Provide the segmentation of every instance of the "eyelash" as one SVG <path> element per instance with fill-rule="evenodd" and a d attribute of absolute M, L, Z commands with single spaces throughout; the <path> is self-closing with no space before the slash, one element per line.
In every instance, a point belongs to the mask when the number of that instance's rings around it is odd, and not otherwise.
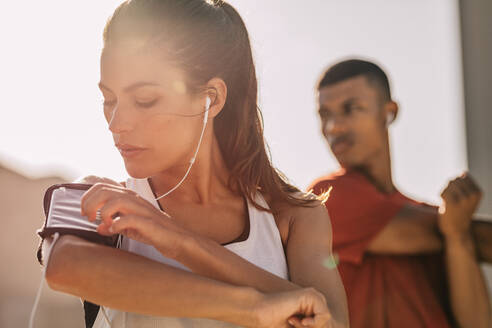
<path fill-rule="evenodd" d="M 149 108 L 156 104 L 158 100 L 157 99 L 149 102 L 139 102 L 137 101 L 135 102 L 136 106 L 143 108 Z"/>
<path fill-rule="evenodd" d="M 149 108 L 156 104 L 158 100 L 157 99 L 150 102 L 140 102 L 136 101 L 135 104 L 137 106 L 141 108 Z M 103 106 L 105 107 L 114 106 L 116 103 L 116 101 L 103 101 Z"/>

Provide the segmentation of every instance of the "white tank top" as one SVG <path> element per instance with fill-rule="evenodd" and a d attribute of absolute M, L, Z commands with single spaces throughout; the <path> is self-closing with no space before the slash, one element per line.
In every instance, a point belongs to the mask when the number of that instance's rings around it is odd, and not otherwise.
<path fill-rule="evenodd" d="M 280 234 L 272 214 L 258 209 L 248 201 L 248 209 L 250 224 L 250 230 L 248 238 L 243 241 L 228 244 L 224 246 L 231 251 L 259 267 L 284 279 L 288 279 L 288 271 Z M 229 323 L 207 319 L 175 318 L 148 316 L 105 308 L 106 312 L 111 323 L 111 328 L 189 328 L 193 327 L 208 328 L 225 328 L 238 327 Z M 176 261 L 165 257 L 152 246 L 124 237 L 120 248 L 135 253 L 153 260 L 189 271 L 187 267 Z M 142 197 L 159 209 L 159 205 L 156 200 L 147 179 L 137 179 L 129 178 L 126 183 L 126 187 L 136 192 Z M 109 328 L 100 310 L 93 328 Z M 268 205 L 260 193 L 258 193 L 255 200 L 263 207 L 268 208 Z"/>

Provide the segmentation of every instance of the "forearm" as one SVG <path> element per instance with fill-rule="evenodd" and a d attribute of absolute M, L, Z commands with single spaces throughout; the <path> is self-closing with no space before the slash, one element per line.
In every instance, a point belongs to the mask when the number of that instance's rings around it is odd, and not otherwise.
<path fill-rule="evenodd" d="M 158 316 L 189 317 L 203 317 L 231 322 L 248 326 L 254 320 L 248 311 L 262 295 L 251 288 L 235 287 L 187 272 L 120 250 L 89 243 L 75 237 L 68 236 L 63 238 L 54 246 L 47 271 L 47 279 L 50 286 L 57 290 L 74 295 L 95 303 L 126 311 Z"/>
<path fill-rule="evenodd" d="M 477 254 L 479 261 L 488 263 L 492 263 L 492 222 L 478 219 L 472 220 L 471 227 L 472 235 L 475 242 Z"/>
<path fill-rule="evenodd" d="M 295 273 L 299 270 L 292 270 L 292 280 L 304 287 L 315 287 L 320 293 L 324 295 L 328 306 L 334 318 L 339 325 L 338 327 L 349 327 L 348 308 L 346 296 L 342 281 L 337 269 L 335 259 L 330 256 L 326 258 L 315 256 L 308 260 L 300 260 L 294 264 L 298 267 L 302 262 L 302 266 L 308 270 L 300 270 L 301 274 Z"/>
<path fill-rule="evenodd" d="M 178 261 L 185 265 L 195 273 L 212 279 L 221 281 L 232 285 L 252 287 L 262 292 L 269 293 L 274 292 L 289 291 L 301 288 L 301 287 L 285 279 L 279 277 L 255 265 L 222 246 L 212 241 L 202 238 L 198 238 L 188 241 L 180 255 Z"/>
<path fill-rule="evenodd" d="M 486 328 L 490 327 L 491 322 L 489 297 L 483 275 L 476 259 L 474 244 L 471 234 L 458 237 L 445 237 L 445 245 L 446 261 L 448 276 L 448 280 L 452 309 L 455 317 L 460 327 L 482 327 Z"/>

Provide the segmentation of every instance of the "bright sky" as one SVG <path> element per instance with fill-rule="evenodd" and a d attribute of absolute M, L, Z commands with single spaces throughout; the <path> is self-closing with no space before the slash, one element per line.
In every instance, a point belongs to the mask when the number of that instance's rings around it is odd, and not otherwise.
<path fill-rule="evenodd" d="M 336 164 L 320 134 L 316 114 L 314 85 L 322 70 L 330 64 L 346 56 L 360 56 L 380 62 L 391 77 L 394 96 L 401 106 L 399 119 L 391 128 L 394 174 L 397 185 L 404 191 L 425 200 L 438 201 L 438 194 L 449 178 L 459 174 L 466 168 L 459 28 L 457 1 L 441 0 L 371 0 L 318 0 L 304 1 L 282 0 L 231 0 L 246 22 L 252 39 L 259 78 L 261 105 L 264 114 L 266 136 L 271 148 L 274 163 L 297 185 L 304 189 L 315 178 L 337 168 Z M 119 153 L 114 148 L 102 114 L 101 97 L 97 88 L 102 29 L 107 18 L 120 1 L 111 0 L 97 1 L 50 0 L 42 1 L 0 1 L 0 39 L 3 43 L 0 58 L 1 119 L 0 124 L 0 162 L 30 176 L 61 175 L 71 179 L 89 173 L 123 180 L 126 175 Z"/>

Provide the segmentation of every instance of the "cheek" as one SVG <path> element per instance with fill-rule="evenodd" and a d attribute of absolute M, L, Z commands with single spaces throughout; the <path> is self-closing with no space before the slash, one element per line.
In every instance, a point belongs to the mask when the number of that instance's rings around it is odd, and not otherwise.
<path fill-rule="evenodd" d="M 147 143 L 152 150 L 152 155 L 157 162 L 176 163 L 189 160 L 190 154 L 195 146 L 195 137 L 200 133 L 199 128 L 192 118 L 174 117 L 167 117 L 151 120 L 142 125 L 139 129 L 144 137 Z"/>

